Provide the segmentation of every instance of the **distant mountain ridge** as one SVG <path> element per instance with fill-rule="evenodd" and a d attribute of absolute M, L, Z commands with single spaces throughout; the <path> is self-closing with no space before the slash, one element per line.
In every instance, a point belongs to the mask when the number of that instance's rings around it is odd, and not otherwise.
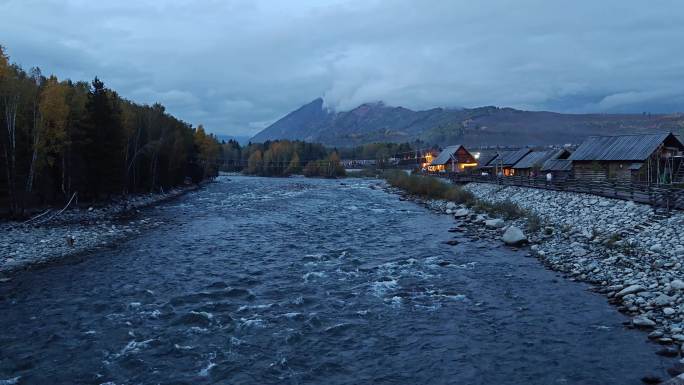
<path fill-rule="evenodd" d="M 566 114 L 542 111 L 527 111 L 490 106 L 474 108 L 453 109 L 437 108 L 415 111 L 402 107 L 388 106 L 381 102 L 363 104 L 349 111 L 335 112 L 325 109 L 323 99 L 318 98 L 283 117 L 254 136 L 252 142 L 280 139 L 302 140 L 321 143 L 331 146 L 350 146 L 376 142 L 408 142 L 422 140 L 430 144 L 445 145 L 456 143 L 468 145 L 536 145 L 576 143 L 591 135 L 595 135 L 663 131 L 684 132 L 684 116 L 680 114 L 661 115 L 639 114 Z"/>

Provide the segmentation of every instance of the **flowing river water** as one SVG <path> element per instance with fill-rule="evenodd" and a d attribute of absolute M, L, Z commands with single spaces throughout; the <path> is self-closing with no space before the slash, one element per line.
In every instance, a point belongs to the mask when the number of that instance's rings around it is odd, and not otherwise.
<path fill-rule="evenodd" d="M 585 285 L 564 280 L 521 251 L 509 250 L 495 241 L 468 241 L 450 247 L 452 217 L 437 214 L 371 187 L 374 181 L 221 177 L 207 188 L 145 212 L 161 225 L 112 249 L 94 252 L 83 259 L 20 274 L 0 286 L 0 384 L 542 384 L 640 384 L 643 374 L 663 374 L 668 361 L 654 354 L 658 347 L 645 342 L 646 334 L 621 327 L 626 318 L 611 308 L 603 297 L 588 291 Z"/>

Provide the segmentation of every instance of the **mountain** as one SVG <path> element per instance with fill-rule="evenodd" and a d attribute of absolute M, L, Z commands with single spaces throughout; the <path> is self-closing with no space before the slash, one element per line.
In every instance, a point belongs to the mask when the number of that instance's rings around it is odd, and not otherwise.
<path fill-rule="evenodd" d="M 489 106 L 485 107 L 456 109 L 437 108 L 415 111 L 402 107 L 388 106 L 381 102 L 363 104 L 349 111 L 335 112 L 326 110 L 322 99 L 318 98 L 283 117 L 253 137 L 251 142 L 260 142 L 277 139 L 292 139 L 323 143 L 332 146 L 350 146 L 375 142 L 402 142 L 422 140 L 430 144 L 445 145 L 456 143 L 476 146 L 485 145 L 536 145 L 576 143 L 591 135 L 630 133 L 654 131 L 665 131 L 684 132 L 684 115 L 678 114 L 663 115 L 639 114 L 566 114 L 542 111 L 527 111 Z"/>

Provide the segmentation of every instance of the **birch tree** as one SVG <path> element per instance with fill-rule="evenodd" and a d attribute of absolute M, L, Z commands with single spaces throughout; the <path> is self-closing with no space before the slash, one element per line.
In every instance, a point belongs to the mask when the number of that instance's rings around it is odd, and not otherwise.
<path fill-rule="evenodd" d="M 17 115 L 20 99 L 19 89 L 12 69 L 10 65 L 8 56 L 4 53 L 4 48 L 0 45 L 0 107 L 2 111 L 6 135 L 3 141 L 3 147 L 5 159 L 6 176 L 8 183 L 8 192 L 10 200 L 10 211 L 15 214 L 18 209 L 18 203 L 16 193 L 17 133 Z"/>

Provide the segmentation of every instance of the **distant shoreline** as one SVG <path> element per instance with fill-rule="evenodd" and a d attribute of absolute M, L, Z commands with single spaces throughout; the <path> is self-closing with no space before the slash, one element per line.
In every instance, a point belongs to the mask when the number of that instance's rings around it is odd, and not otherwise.
<path fill-rule="evenodd" d="M 144 217 L 140 210 L 167 202 L 204 187 L 209 181 L 201 183 L 175 188 L 162 193 L 133 195 L 122 201 L 111 202 L 100 207 L 78 208 L 68 210 L 52 221 L 36 226 L 24 225 L 20 222 L 4 222 L 0 226 L 3 236 L 0 240 L 0 279 L 8 279 L 15 273 L 80 258 L 85 254 L 104 247 L 109 247 L 139 234 L 146 229 L 155 227 L 157 224 Z"/>

